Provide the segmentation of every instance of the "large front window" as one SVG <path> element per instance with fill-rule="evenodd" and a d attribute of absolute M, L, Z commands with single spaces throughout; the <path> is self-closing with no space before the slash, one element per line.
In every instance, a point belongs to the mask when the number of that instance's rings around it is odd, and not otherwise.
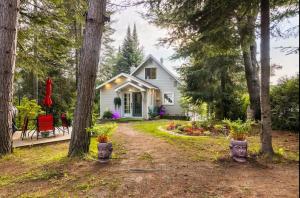
<path fill-rule="evenodd" d="M 164 93 L 163 96 L 163 101 L 164 105 L 174 105 L 174 93 L 168 92 L 169 93 Z"/>
<path fill-rule="evenodd" d="M 145 79 L 156 79 L 157 75 L 157 69 L 155 68 L 145 68 Z"/>

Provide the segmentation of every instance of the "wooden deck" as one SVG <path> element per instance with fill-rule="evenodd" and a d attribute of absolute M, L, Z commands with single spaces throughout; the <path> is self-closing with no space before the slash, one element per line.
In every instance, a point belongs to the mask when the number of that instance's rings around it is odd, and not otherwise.
<path fill-rule="evenodd" d="M 36 134 L 34 135 L 32 139 L 31 140 L 31 136 L 26 138 L 23 140 L 21 140 L 21 131 L 17 131 L 14 135 L 13 140 L 13 147 L 15 148 L 26 147 L 42 145 L 47 144 L 56 143 L 60 142 L 69 141 L 71 138 L 71 134 L 72 128 L 69 128 L 70 134 L 67 133 L 66 132 L 64 136 L 62 131 L 56 130 L 56 136 L 51 136 L 47 138 L 45 138 L 39 137 L 38 141 L 36 138 Z"/>

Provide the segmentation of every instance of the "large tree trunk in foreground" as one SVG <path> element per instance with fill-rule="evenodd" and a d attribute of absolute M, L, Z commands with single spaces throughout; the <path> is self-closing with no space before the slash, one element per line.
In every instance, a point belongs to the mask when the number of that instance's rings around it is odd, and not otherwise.
<path fill-rule="evenodd" d="M 106 7 L 106 0 L 89 0 L 89 7 L 86 19 L 86 28 L 85 30 L 82 51 L 80 59 L 78 84 L 77 91 L 77 101 L 74 116 L 74 121 L 72 134 L 71 141 L 69 149 L 69 157 L 78 156 L 89 152 L 90 139 L 90 135 L 86 132 L 86 128 L 91 127 L 92 115 L 92 109 L 95 92 L 95 83 L 96 77 L 99 61 L 100 56 L 101 40 L 104 27 Z"/>
<path fill-rule="evenodd" d="M 0 0 L 0 156 L 7 154 L 12 152 L 12 115 L 11 108 L 13 96 L 13 82 L 16 54 L 17 29 L 18 23 L 19 0 Z"/>
<path fill-rule="evenodd" d="M 261 153 L 271 155 L 274 153 L 272 145 L 272 137 L 271 118 L 270 95 L 270 8 L 270 4 L 269 0 L 261 0 L 261 110 L 262 116 L 261 123 L 262 121 L 261 142 Z"/>

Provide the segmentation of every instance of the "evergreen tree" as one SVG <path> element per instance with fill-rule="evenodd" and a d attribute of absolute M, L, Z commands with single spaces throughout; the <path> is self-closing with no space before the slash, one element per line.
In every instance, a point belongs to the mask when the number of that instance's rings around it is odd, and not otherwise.
<path fill-rule="evenodd" d="M 0 61 L 0 158 L 4 155 L 11 153 L 13 148 L 12 142 L 12 138 L 13 132 L 12 127 L 13 109 L 12 111 L 13 87 L 14 71 L 15 67 L 16 55 L 17 31 L 18 23 L 18 17 L 20 8 L 20 4 L 19 0 L 15 0 L 5 1 L 1 0 L 0 3 Z"/>
<path fill-rule="evenodd" d="M 134 24 L 133 35 L 132 34 L 133 44 L 133 51 L 134 49 L 133 58 L 133 63 L 135 64 L 134 67 L 136 67 L 142 62 L 144 57 L 143 52 L 143 50 L 141 46 L 140 48 L 139 38 L 138 40 L 138 35 L 137 31 L 136 24 Z"/>
<path fill-rule="evenodd" d="M 117 59 L 116 64 L 114 67 L 114 75 L 116 75 L 120 73 L 130 73 L 131 67 L 137 67 L 142 62 L 143 58 L 143 54 L 142 49 L 139 45 L 138 36 L 137 32 L 136 27 L 134 29 L 132 33 L 131 30 L 130 26 L 128 26 L 127 33 L 121 48 L 120 49 L 116 57 Z"/>

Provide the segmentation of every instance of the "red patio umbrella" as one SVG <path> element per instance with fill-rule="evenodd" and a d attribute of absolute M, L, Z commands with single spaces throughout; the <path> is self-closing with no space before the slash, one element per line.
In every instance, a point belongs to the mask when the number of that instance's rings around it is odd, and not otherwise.
<path fill-rule="evenodd" d="M 46 82 L 46 92 L 45 97 L 43 101 L 43 103 L 45 106 L 50 108 L 51 107 L 53 103 L 51 98 L 52 92 L 52 84 L 53 84 L 51 79 L 49 77 Z"/>

